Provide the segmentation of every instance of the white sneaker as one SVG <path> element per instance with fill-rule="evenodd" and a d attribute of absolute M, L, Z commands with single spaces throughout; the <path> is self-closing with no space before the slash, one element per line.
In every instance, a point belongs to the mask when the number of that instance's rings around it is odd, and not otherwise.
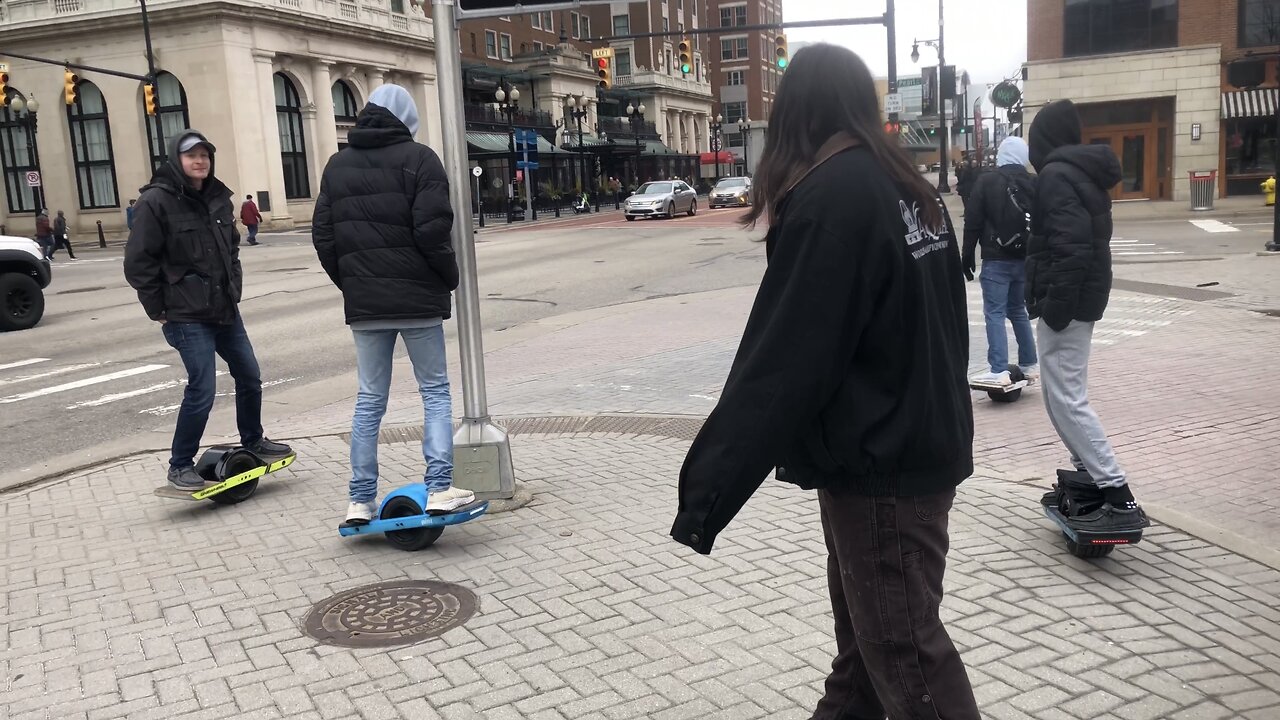
<path fill-rule="evenodd" d="M 346 517 L 346 523 L 350 525 L 361 525 L 368 524 L 372 519 L 376 511 L 376 506 L 374 502 L 351 502 Z"/>
<path fill-rule="evenodd" d="M 444 490 L 429 490 L 427 509 L 428 513 L 448 513 L 475 501 L 474 492 L 460 488 L 452 486 Z"/>
<path fill-rule="evenodd" d="M 1038 364 L 1034 364 L 1029 366 L 1019 368 L 1028 381 L 1034 381 L 1038 380 L 1040 373 Z"/>
<path fill-rule="evenodd" d="M 971 382 L 982 384 L 993 384 L 1005 386 L 1012 384 L 1011 376 L 1008 370 L 1000 373 L 996 373 L 988 372 L 972 377 Z"/>

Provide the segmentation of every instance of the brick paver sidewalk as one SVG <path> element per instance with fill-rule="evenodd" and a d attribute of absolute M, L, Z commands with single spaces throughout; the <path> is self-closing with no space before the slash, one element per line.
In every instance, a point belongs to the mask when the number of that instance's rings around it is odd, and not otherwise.
<path fill-rule="evenodd" d="M 669 438 L 613 435 L 516 436 L 512 447 L 536 500 L 524 508 L 449 529 L 433 548 L 409 555 L 375 539 L 340 539 L 333 528 L 345 504 L 345 445 L 333 436 L 300 442 L 301 459 L 244 504 L 226 507 L 159 500 L 149 495 L 163 458 L 149 455 L 3 497 L 4 537 L 0 716 L 14 720 L 131 718 L 488 718 L 732 719 L 808 717 L 834 650 L 825 589 L 825 558 L 813 495 L 770 480 L 721 539 L 712 557 L 700 557 L 665 536 L 675 509 L 675 476 L 688 442 Z M 945 618 L 964 653 L 985 717 L 1000 719 L 1276 718 L 1280 707 L 1280 573 L 1178 532 L 1156 526 L 1139 545 L 1093 563 L 1070 558 L 1037 507 L 1033 488 L 977 477 L 962 487 L 953 522 Z M 351 650 L 322 646 L 301 634 L 300 623 L 311 604 L 355 585 L 403 578 L 440 579 L 470 586 L 480 598 L 480 611 L 466 625 L 420 645 L 388 650 Z M 383 447 L 384 470 L 390 477 L 418 477 L 417 446 L 403 442 Z"/>

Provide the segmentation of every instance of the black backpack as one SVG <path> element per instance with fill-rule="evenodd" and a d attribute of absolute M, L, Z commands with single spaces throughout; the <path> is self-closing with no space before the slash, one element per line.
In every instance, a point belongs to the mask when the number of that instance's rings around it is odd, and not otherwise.
<path fill-rule="evenodd" d="M 1024 251 L 1027 242 L 1031 233 L 1031 212 L 1033 205 L 1033 187 L 1029 177 L 1011 177 L 1005 176 L 1005 198 L 1001 198 L 1001 210 L 994 240 L 999 247 L 1006 250 L 1018 252 Z"/>

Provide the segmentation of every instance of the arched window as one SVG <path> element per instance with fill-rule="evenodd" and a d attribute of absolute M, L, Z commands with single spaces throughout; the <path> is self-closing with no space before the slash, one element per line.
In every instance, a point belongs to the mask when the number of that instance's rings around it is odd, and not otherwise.
<path fill-rule="evenodd" d="M 287 199 L 308 198 L 310 194 L 300 98 L 295 87 L 285 75 L 278 73 L 274 75 L 274 87 L 278 127 L 281 147 L 281 154 Z"/>
<path fill-rule="evenodd" d="M 176 77 L 170 73 L 162 71 L 156 75 L 156 94 L 157 116 L 146 116 L 146 125 L 148 136 L 150 155 L 153 169 L 157 168 L 167 160 L 167 143 L 177 134 L 183 130 L 191 127 L 185 90 Z"/>
<path fill-rule="evenodd" d="M 332 86 L 332 98 L 335 111 L 335 120 L 340 123 L 355 123 L 359 110 L 353 91 L 345 81 L 339 80 Z"/>
<path fill-rule="evenodd" d="M 104 97 L 94 83 L 83 80 L 78 83 L 76 102 L 66 108 L 81 209 L 89 209 L 119 207 L 107 108 Z"/>
<path fill-rule="evenodd" d="M 37 170 L 34 138 L 27 112 L 18 113 L 13 110 L 13 101 L 20 98 L 26 100 L 22 94 L 11 87 L 6 91 L 6 103 L 0 110 L 0 167 L 3 171 L 3 178 L 10 214 L 34 213 L 37 205 L 37 189 L 28 185 L 26 174 Z"/>

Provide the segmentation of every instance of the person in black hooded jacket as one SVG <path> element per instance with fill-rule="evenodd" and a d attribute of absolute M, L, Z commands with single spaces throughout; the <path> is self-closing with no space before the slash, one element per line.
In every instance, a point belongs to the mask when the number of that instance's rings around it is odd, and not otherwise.
<path fill-rule="evenodd" d="M 214 401 L 216 389 L 215 355 L 223 357 L 235 382 L 237 424 L 243 445 L 265 460 L 281 459 L 293 453 L 289 446 L 266 439 L 261 424 L 262 395 L 260 369 L 238 309 L 241 296 L 242 276 L 230 191 L 214 174 L 215 147 L 200 133 L 187 128 L 173 137 L 168 144 L 168 161 L 156 170 L 150 184 L 141 189 L 125 251 L 124 272 L 149 318 L 159 323 L 167 343 L 178 351 L 189 376 L 176 424 L 167 482 L 181 490 L 199 490 L 207 484 L 194 470 L 194 459 Z"/>
<path fill-rule="evenodd" d="M 452 292 L 459 284 L 459 273 L 450 238 L 454 215 L 450 204 L 448 179 L 436 152 L 414 140 L 419 124 L 418 110 L 406 89 L 390 84 L 376 88 L 348 136 L 348 147 L 332 157 L 325 168 L 313 218 L 312 239 L 323 267 L 343 295 L 346 319 L 355 340 L 359 387 L 352 426 L 350 500 L 345 524 L 367 524 L 373 516 L 378 486 L 377 440 L 390 389 L 392 359 L 397 336 L 408 350 L 424 406 L 424 481 L 428 489 L 427 511 L 450 512 L 474 501 L 473 492 L 452 486 L 453 459 L 452 414 L 442 321 L 450 316 Z"/>
<path fill-rule="evenodd" d="M 1105 501 L 1092 512 L 1066 519 L 1075 529 L 1101 533 L 1137 530 L 1148 526 L 1147 518 L 1136 502 L 1106 434 L 1087 397 L 1087 371 L 1094 324 L 1104 316 L 1112 281 L 1110 246 L 1112 226 L 1110 189 L 1121 179 L 1120 163 L 1108 145 L 1084 145 L 1078 112 L 1068 99 L 1047 104 L 1035 117 L 1030 131 L 1029 156 L 1039 175 L 1027 259 L 1027 300 L 1030 317 L 1039 319 L 1037 338 L 1039 347 L 1044 400 L 1050 420 L 1070 454 L 1073 470 L 1058 470 L 1060 482 L 1044 499 L 1045 504 L 1059 505 L 1063 483 L 1095 484 Z"/>

